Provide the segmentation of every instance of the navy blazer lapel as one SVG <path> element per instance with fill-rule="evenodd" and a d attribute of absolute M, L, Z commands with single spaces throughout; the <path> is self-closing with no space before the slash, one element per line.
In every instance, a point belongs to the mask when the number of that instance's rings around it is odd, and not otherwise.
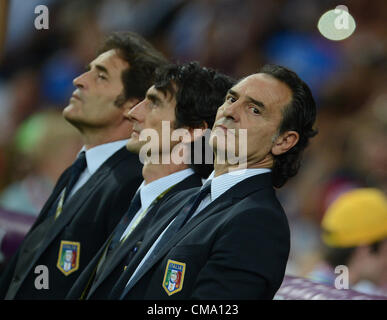
<path fill-rule="evenodd" d="M 77 193 L 72 196 L 63 208 L 63 212 L 58 218 L 56 222 L 48 232 L 45 240 L 39 250 L 35 256 L 36 260 L 42 254 L 55 238 L 61 231 L 71 220 L 74 215 L 79 211 L 79 209 L 92 194 L 99 185 L 103 180 L 107 174 L 107 171 L 103 172 L 97 173 L 91 177 L 87 183 L 79 189 Z M 91 188 L 87 186 L 90 183 Z M 87 192 L 87 195 L 84 194 Z"/>
<path fill-rule="evenodd" d="M 58 218 L 58 219 L 47 233 L 46 238 L 35 257 L 37 260 L 55 238 L 61 231 L 71 220 L 88 198 L 92 196 L 95 191 L 109 174 L 114 166 L 125 157 L 131 155 L 125 148 L 121 148 L 98 169 L 89 179 L 68 201 L 64 206 L 62 214 Z"/>
<path fill-rule="evenodd" d="M 155 261 L 163 257 L 167 251 L 168 251 L 188 233 L 210 216 L 223 210 L 242 199 L 250 194 L 268 186 L 272 187 L 271 182 L 271 173 L 262 174 L 248 178 L 235 185 L 210 204 L 184 225 L 174 237 L 169 242 L 168 241 L 155 258 Z"/>
<path fill-rule="evenodd" d="M 128 255 L 135 245 L 137 241 L 138 234 L 141 234 L 142 228 L 145 224 L 143 219 L 138 226 L 134 229 L 130 239 L 120 244 L 114 251 L 111 256 L 107 257 L 104 263 L 106 265 L 102 267 L 101 273 L 97 277 L 96 281 L 93 285 L 89 293 L 90 297 L 93 293 L 99 286 L 110 274 L 122 260 L 126 256 Z M 149 219 L 151 218 L 145 215 L 144 219 Z"/>
<path fill-rule="evenodd" d="M 162 256 L 176 243 L 199 224 L 213 214 L 223 210 L 237 201 L 237 199 L 242 199 L 250 194 L 255 192 L 258 190 L 268 186 L 272 187 L 271 182 L 271 173 L 262 174 L 248 178 L 235 185 L 206 207 L 188 222 L 182 228 L 159 252 L 156 258 L 157 259 Z M 178 209 L 181 210 L 182 206 Z"/>
<path fill-rule="evenodd" d="M 34 229 L 36 225 L 40 224 L 47 216 L 47 215 L 51 208 L 54 203 L 60 195 L 60 194 L 65 187 L 66 186 L 70 171 L 68 170 L 71 168 L 67 168 L 63 173 L 57 183 L 48 199 L 41 210 L 41 213 L 35 222 L 32 228 L 30 229 L 32 230 Z"/>
<path fill-rule="evenodd" d="M 162 201 L 159 201 L 153 206 L 145 216 L 138 226 L 134 229 L 132 234 L 128 240 L 118 247 L 111 257 L 108 257 L 105 263 L 109 263 L 102 271 L 100 275 L 97 279 L 95 284 L 89 294 L 90 295 L 106 278 L 122 260 L 133 248 L 139 240 L 140 236 L 143 232 L 143 228 L 146 228 L 150 225 L 148 224 L 153 218 L 154 214 L 158 209 Z M 180 182 L 173 187 L 165 196 L 169 196 L 178 192 L 189 188 L 193 188 L 201 185 L 201 179 L 199 175 L 193 174 Z"/>
<path fill-rule="evenodd" d="M 150 269 L 162 258 L 169 249 L 197 225 L 210 216 L 214 213 L 218 212 L 231 205 L 232 203 L 232 198 L 221 199 L 222 196 L 212 203 L 206 208 L 205 207 L 199 216 L 200 217 L 196 216 L 190 221 L 171 239 L 165 245 L 153 259 L 152 262 L 141 268 L 137 273 L 131 282 L 129 286 L 125 288 L 125 292 L 128 292 L 142 277 Z M 148 247 L 150 248 L 155 241 L 156 241 L 158 237 L 153 237 L 152 244 Z M 179 206 L 178 212 L 183 208 Z M 195 196 L 195 194 L 189 198 L 190 199 Z"/>
<path fill-rule="evenodd" d="M 184 225 L 178 233 L 169 241 L 165 245 L 159 252 L 155 260 L 162 258 L 165 254 L 168 251 L 177 243 L 187 234 L 199 224 L 209 217 L 213 214 L 221 211 L 225 209 L 234 203 L 233 198 L 231 197 L 225 197 L 221 196 L 210 204 Z"/>
<path fill-rule="evenodd" d="M 248 178 L 235 185 L 206 207 L 196 216 L 190 221 L 169 241 L 164 246 L 153 259 L 152 263 L 147 264 L 147 266 L 140 269 L 131 282 L 124 290 L 125 294 L 123 295 L 124 297 L 127 293 L 142 277 L 149 270 L 177 243 L 188 233 L 199 224 L 212 215 L 228 207 L 234 203 L 237 202 L 236 199 L 241 199 L 258 190 L 269 186 L 272 187 L 271 181 L 271 173 L 265 173 L 267 174 L 262 174 Z M 157 239 L 155 236 L 150 242 L 154 243 Z M 183 206 L 179 206 L 177 210 L 181 210 L 184 205 Z M 196 195 L 194 194 L 187 199 L 190 199 Z"/>

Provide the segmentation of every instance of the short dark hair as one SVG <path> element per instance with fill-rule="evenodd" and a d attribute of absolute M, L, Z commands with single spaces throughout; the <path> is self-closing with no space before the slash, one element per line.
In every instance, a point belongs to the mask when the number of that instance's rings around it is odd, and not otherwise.
<path fill-rule="evenodd" d="M 175 65 L 173 64 L 160 68 L 156 71 L 155 88 L 166 94 L 168 93 L 175 97 L 176 101 L 175 116 L 175 128 L 185 127 L 194 128 L 201 128 L 206 121 L 209 130 L 213 126 L 218 108 L 223 104 L 227 91 L 237 82 L 232 78 L 213 69 L 200 66 L 198 62 L 191 62 L 185 64 Z M 213 165 L 204 164 L 204 160 L 201 164 L 196 164 L 191 161 L 193 169 L 205 179 L 213 170 Z M 193 144 L 191 144 L 191 160 L 193 159 Z M 202 146 L 205 147 L 203 136 Z"/>
<path fill-rule="evenodd" d="M 208 128 L 212 128 L 218 108 L 222 105 L 227 92 L 236 81 L 228 76 L 218 72 L 214 69 L 203 67 L 197 62 L 189 62 L 189 63 L 177 65 L 171 64 L 157 70 L 154 84 L 156 89 L 161 91 L 165 94 L 168 92 L 176 98 L 176 117 L 175 128 L 186 126 L 193 128 L 200 128 L 206 121 Z M 174 86 L 176 85 L 177 92 Z"/>
<path fill-rule="evenodd" d="M 273 184 L 276 188 L 283 186 L 289 178 L 295 176 L 299 169 L 303 151 L 309 143 L 309 139 L 317 134 L 317 130 L 313 129 L 316 118 L 316 105 L 310 89 L 306 83 L 300 79 L 296 73 L 283 66 L 268 64 L 259 69 L 259 73 L 267 74 L 287 85 L 292 92 L 292 100 L 283 110 L 283 117 L 279 129 L 279 135 L 290 130 L 296 131 L 299 135 L 299 140 L 295 146 L 283 154 L 274 156 L 274 164 L 272 170 Z"/>
<path fill-rule="evenodd" d="M 354 254 L 356 247 L 341 248 L 325 246 L 322 251 L 324 260 L 332 267 L 335 268 L 336 266 L 343 265 L 348 265 L 353 254 Z"/>
<path fill-rule="evenodd" d="M 146 92 L 149 87 L 153 85 L 155 70 L 159 67 L 168 63 L 167 59 L 147 41 L 137 33 L 127 31 L 123 32 L 117 32 L 113 33 L 107 37 L 98 52 L 100 54 L 109 50 L 116 49 L 119 56 L 125 61 L 129 63 L 129 67 L 122 72 L 121 79 L 124 87 L 124 91 L 117 101 L 117 105 L 120 106 L 130 98 L 136 98 L 140 100 L 144 99 Z"/>
<path fill-rule="evenodd" d="M 350 260 L 358 247 L 354 246 L 345 248 L 328 246 L 329 245 L 324 245 L 322 250 L 324 259 L 330 266 L 335 267 L 339 265 L 349 265 Z M 385 240 L 381 240 L 368 244 L 370 248 L 370 252 L 375 255 L 380 254 L 380 250 L 382 243 Z"/>

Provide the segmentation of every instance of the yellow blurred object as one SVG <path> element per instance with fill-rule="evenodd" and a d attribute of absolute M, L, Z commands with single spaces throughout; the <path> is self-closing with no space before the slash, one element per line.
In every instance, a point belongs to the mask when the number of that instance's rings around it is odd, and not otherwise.
<path fill-rule="evenodd" d="M 327 210 L 322 221 L 322 226 L 323 232 L 322 237 L 325 244 L 334 247 L 353 247 L 371 244 L 387 237 L 387 199 L 383 192 L 377 189 L 369 188 L 362 188 L 347 192 L 336 199 Z"/>

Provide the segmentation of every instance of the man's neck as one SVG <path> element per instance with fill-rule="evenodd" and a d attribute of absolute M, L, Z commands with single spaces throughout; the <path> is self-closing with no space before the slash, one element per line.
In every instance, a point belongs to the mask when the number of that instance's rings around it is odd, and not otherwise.
<path fill-rule="evenodd" d="M 97 132 L 93 134 L 88 134 L 82 133 L 82 136 L 85 148 L 88 150 L 94 147 L 105 144 L 117 141 L 128 139 L 128 133 L 125 134 L 119 133 L 104 134 L 104 133 Z"/>
<path fill-rule="evenodd" d="M 188 165 L 184 164 L 185 163 L 178 165 L 172 163 L 170 164 L 153 164 L 149 162 L 148 163 L 144 163 L 142 174 L 146 184 L 148 184 L 151 182 L 174 173 L 188 168 Z"/>

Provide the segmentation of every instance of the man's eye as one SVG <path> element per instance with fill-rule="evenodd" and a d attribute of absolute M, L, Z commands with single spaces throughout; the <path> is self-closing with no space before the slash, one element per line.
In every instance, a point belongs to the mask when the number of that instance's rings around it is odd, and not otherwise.
<path fill-rule="evenodd" d="M 260 114 L 260 110 L 256 107 L 251 107 L 250 110 L 255 114 Z"/>
<path fill-rule="evenodd" d="M 152 103 L 151 104 L 151 108 L 155 108 L 153 109 L 158 108 L 160 107 L 160 106 L 159 102 L 154 102 Z"/>
<path fill-rule="evenodd" d="M 233 103 L 237 100 L 232 96 L 227 96 L 226 99 L 226 101 L 230 103 Z"/>
<path fill-rule="evenodd" d="M 105 80 L 108 78 L 102 73 L 98 73 L 98 78 Z"/>
<path fill-rule="evenodd" d="M 149 107 L 153 109 L 153 108 L 157 108 L 159 106 L 159 102 L 156 100 L 149 100 L 149 104 L 148 102 Z"/>

